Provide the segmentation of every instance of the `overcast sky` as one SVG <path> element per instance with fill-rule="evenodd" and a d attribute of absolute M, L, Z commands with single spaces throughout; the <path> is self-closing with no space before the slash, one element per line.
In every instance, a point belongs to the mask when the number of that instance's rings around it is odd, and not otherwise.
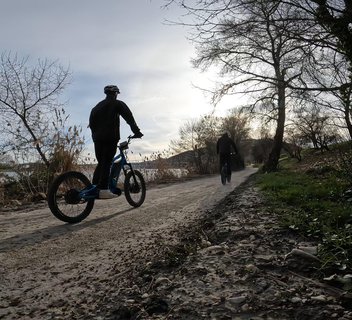
<path fill-rule="evenodd" d="M 180 8 L 174 7 L 170 10 L 161 9 L 164 0 L 0 0 L 0 21 L 1 49 L 23 56 L 29 55 L 34 61 L 38 58 L 56 60 L 65 66 L 69 66 L 72 73 L 72 83 L 68 86 L 63 99 L 68 101 L 66 108 L 70 116 L 70 123 L 83 126 L 88 151 L 93 151 L 90 130 L 86 128 L 91 108 L 104 98 L 103 87 L 107 84 L 117 84 L 121 92 L 118 98 L 122 100 L 130 107 L 138 124 L 145 136 L 142 140 L 134 142 L 134 150 L 144 155 L 167 148 L 171 139 L 177 138 L 180 126 L 188 120 L 196 118 L 211 111 L 210 99 L 192 85 L 204 87 L 211 84 L 209 74 L 204 74 L 193 68 L 190 61 L 195 51 L 193 45 L 187 40 L 188 30 L 180 26 L 172 26 L 165 24 L 165 20 L 178 20 L 183 13 Z M 121 124 L 122 139 L 130 134 L 130 129 L 122 119 Z M 217 110 L 218 114 L 225 114 L 225 110 L 235 106 L 224 103 Z"/>

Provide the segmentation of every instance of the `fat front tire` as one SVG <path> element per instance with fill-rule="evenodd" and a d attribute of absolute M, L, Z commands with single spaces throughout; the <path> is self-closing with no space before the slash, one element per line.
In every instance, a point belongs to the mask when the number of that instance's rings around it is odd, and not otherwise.
<path fill-rule="evenodd" d="M 79 172 L 74 171 L 70 171 L 60 175 L 54 180 L 49 189 L 47 197 L 49 207 L 53 215 L 58 219 L 64 222 L 71 223 L 78 223 L 87 217 L 93 209 L 94 203 L 94 199 L 85 200 L 80 197 L 79 192 L 83 189 L 92 187 L 91 183 L 85 175 Z"/>
<path fill-rule="evenodd" d="M 124 191 L 126 199 L 129 204 L 134 207 L 138 207 L 142 205 L 145 199 L 146 193 L 146 186 L 144 178 L 141 172 L 137 170 L 133 170 L 133 173 L 132 171 L 128 171 L 125 178 L 124 185 Z"/>

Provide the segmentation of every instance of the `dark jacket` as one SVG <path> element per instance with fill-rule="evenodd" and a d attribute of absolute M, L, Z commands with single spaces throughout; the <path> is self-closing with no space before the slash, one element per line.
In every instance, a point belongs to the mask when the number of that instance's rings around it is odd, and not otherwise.
<path fill-rule="evenodd" d="M 228 135 L 229 134 L 224 134 L 218 139 L 217 144 L 217 154 L 230 154 L 231 152 L 231 145 L 237 155 L 238 152 L 237 148 L 234 142 Z"/>
<path fill-rule="evenodd" d="M 133 133 L 136 133 L 140 131 L 129 108 L 123 101 L 117 100 L 113 97 L 107 96 L 107 98 L 98 103 L 91 111 L 89 119 L 89 126 L 92 132 L 92 138 L 94 142 L 99 141 L 119 141 L 120 137 L 120 121 L 119 116 L 121 115 L 125 121 L 129 124 Z"/>

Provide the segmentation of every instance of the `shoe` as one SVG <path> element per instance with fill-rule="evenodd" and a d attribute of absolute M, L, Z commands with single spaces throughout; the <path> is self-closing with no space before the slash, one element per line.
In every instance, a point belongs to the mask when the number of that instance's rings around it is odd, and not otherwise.
<path fill-rule="evenodd" d="M 114 194 L 118 196 L 120 196 L 122 193 L 121 189 L 120 189 L 116 187 L 115 188 L 111 188 L 110 191 Z"/>
<path fill-rule="evenodd" d="M 87 198 L 97 198 L 98 196 L 98 190 L 95 185 L 93 185 L 91 186 L 86 188 L 81 191 L 82 197 Z"/>
<path fill-rule="evenodd" d="M 109 199 L 116 198 L 119 196 L 113 193 L 108 189 L 101 189 L 103 190 L 99 190 L 99 199 Z"/>

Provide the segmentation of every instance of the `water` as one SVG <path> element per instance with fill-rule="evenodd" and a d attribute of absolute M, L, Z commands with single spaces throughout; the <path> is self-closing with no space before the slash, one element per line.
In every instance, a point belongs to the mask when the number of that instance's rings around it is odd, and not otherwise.
<path fill-rule="evenodd" d="M 181 169 L 177 168 L 161 170 L 155 169 L 148 169 L 138 168 L 138 169 L 142 174 L 146 182 L 151 182 L 159 179 L 164 177 L 165 178 L 170 177 L 181 178 L 187 176 L 190 172 L 186 169 Z M 86 169 L 82 171 L 90 180 L 92 180 L 94 169 L 95 168 L 89 168 L 87 171 L 87 167 Z"/>
<path fill-rule="evenodd" d="M 189 172 L 187 169 L 174 168 L 161 170 L 157 169 L 151 169 L 137 168 L 143 175 L 146 182 L 150 182 L 164 178 L 181 178 L 187 176 Z M 3 183 L 13 179 L 18 180 L 19 176 L 16 172 L 12 171 L 0 171 L 0 182 Z M 94 170 L 96 166 L 91 166 L 78 169 L 83 173 L 91 180 L 92 180 Z"/>
<path fill-rule="evenodd" d="M 15 179 L 15 180 L 19 178 L 19 176 L 16 172 L 12 171 L 0 171 L 0 183 L 4 183 L 11 180 Z"/>

